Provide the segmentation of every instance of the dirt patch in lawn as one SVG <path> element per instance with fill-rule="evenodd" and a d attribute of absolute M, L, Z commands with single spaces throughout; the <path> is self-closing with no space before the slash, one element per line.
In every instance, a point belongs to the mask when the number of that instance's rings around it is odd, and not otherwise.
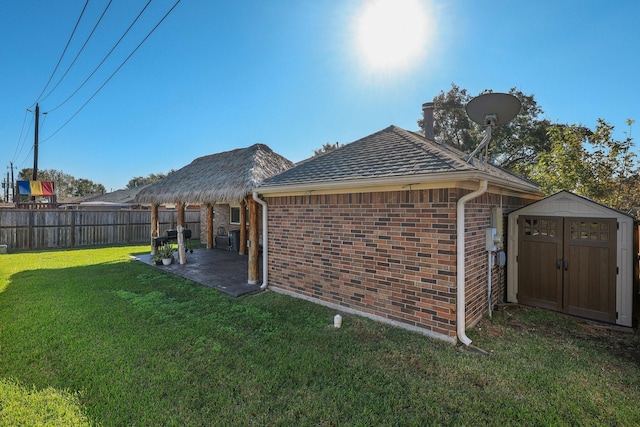
<path fill-rule="evenodd" d="M 572 317 L 564 314 L 550 312 L 542 309 L 517 305 L 505 305 L 496 308 L 502 318 L 498 323 L 486 318 L 477 326 L 483 329 L 488 336 L 499 338 L 505 336 L 507 330 L 524 333 L 535 333 L 561 340 L 577 339 L 589 341 L 610 352 L 617 357 L 631 361 L 640 366 L 640 331 L 636 328 L 631 328 Z"/>

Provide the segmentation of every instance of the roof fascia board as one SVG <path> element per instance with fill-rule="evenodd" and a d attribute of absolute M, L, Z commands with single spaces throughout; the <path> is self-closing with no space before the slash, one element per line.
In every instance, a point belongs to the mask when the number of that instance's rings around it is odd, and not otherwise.
<path fill-rule="evenodd" d="M 396 177 L 351 180 L 270 186 L 268 185 L 256 188 L 257 192 L 265 196 L 321 194 L 334 194 L 358 192 L 385 191 L 410 190 L 444 188 L 462 188 L 473 189 L 477 187 L 477 181 L 483 179 L 487 180 L 495 187 L 504 192 L 508 190 L 515 195 L 524 193 L 531 194 L 542 194 L 536 186 L 516 183 L 478 171 L 463 172 L 404 176 Z"/>

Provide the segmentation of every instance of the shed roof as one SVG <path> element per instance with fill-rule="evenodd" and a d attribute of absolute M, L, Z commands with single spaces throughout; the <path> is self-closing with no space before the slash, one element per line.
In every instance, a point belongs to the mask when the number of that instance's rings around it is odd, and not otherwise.
<path fill-rule="evenodd" d="M 255 144 L 251 146 L 201 157 L 196 159 L 188 165 L 170 174 L 164 179 L 141 190 L 136 197 L 136 201 L 143 203 L 197 203 L 201 204 L 213 202 L 239 202 L 265 179 L 288 169 L 293 166 L 293 162 L 274 152 L 267 146 L 263 144 Z"/>
<path fill-rule="evenodd" d="M 467 154 L 452 147 L 438 144 L 422 135 L 392 125 L 382 130 L 320 156 L 309 159 L 284 172 L 263 181 L 259 188 L 260 191 L 273 190 L 286 187 L 300 187 L 306 185 L 320 185 L 324 183 L 348 182 L 356 184 L 360 181 L 369 180 L 384 182 L 398 178 L 412 180 L 461 179 L 473 177 L 490 179 L 530 192 L 539 193 L 538 186 L 501 168 L 473 159 L 469 163 L 465 159 Z"/>
<path fill-rule="evenodd" d="M 624 218 L 632 220 L 635 218 L 628 213 L 609 207 L 584 196 L 576 194 L 566 190 L 562 190 L 556 193 L 517 209 L 510 213 L 509 216 L 514 218 L 520 215 L 541 215 L 571 217 L 595 217 L 593 216 Z"/>

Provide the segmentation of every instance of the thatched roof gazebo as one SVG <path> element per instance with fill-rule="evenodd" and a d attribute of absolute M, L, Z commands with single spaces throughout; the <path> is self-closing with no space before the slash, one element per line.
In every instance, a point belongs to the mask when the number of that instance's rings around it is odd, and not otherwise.
<path fill-rule="evenodd" d="M 205 156 L 196 159 L 188 165 L 170 174 L 164 179 L 140 191 L 136 197 L 136 201 L 140 203 L 160 204 L 165 203 L 182 203 L 205 204 L 215 202 L 240 202 L 265 179 L 280 173 L 292 167 L 294 163 L 274 152 L 267 146 L 263 144 L 255 144 L 249 147 Z"/>
<path fill-rule="evenodd" d="M 207 206 L 207 247 L 211 248 L 213 244 L 213 232 L 212 228 L 213 204 L 218 203 L 240 202 L 240 223 L 245 224 L 245 203 L 249 204 L 249 238 L 251 245 L 249 256 L 249 280 L 256 280 L 257 273 L 258 239 L 259 228 L 256 202 L 250 197 L 251 193 L 263 180 L 280 173 L 292 167 L 293 163 L 263 144 L 255 144 L 251 146 L 201 157 L 196 159 L 188 165 L 170 174 L 164 179 L 141 190 L 136 197 L 136 202 L 152 204 L 151 240 L 152 253 L 155 253 L 154 240 L 158 235 L 157 210 L 159 204 L 176 204 L 178 212 L 178 235 L 180 258 L 180 263 L 184 265 L 184 245 L 180 243 L 182 239 L 181 232 L 184 221 L 184 205 L 189 204 L 197 204 Z M 240 254 L 246 250 L 246 231 L 244 225 L 240 229 Z M 251 272 L 255 266 L 255 274 Z"/>

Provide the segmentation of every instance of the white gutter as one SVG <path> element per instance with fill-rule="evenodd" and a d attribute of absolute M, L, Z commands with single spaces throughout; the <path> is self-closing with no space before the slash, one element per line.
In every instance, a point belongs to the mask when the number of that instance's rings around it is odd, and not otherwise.
<path fill-rule="evenodd" d="M 259 289 L 263 290 L 267 288 L 268 282 L 268 230 L 267 226 L 268 222 L 267 220 L 268 212 L 267 203 L 263 200 L 258 197 L 258 194 L 255 190 L 252 194 L 253 199 L 261 205 L 262 205 L 262 229 L 263 237 L 262 241 L 263 245 L 263 257 L 262 261 L 263 267 L 263 275 L 262 273 L 263 282 Z"/>
<path fill-rule="evenodd" d="M 348 179 L 336 181 L 323 181 L 276 185 L 260 185 L 259 190 L 261 195 L 281 195 L 294 193 L 307 194 L 314 191 L 334 191 L 338 190 L 349 191 L 356 189 L 361 190 L 369 187 L 373 188 L 397 186 L 403 187 L 409 185 L 429 184 L 429 188 L 443 188 L 437 184 L 445 182 L 449 183 L 454 182 L 458 183 L 473 180 L 491 180 L 492 184 L 501 186 L 509 190 L 528 193 L 537 192 L 542 194 L 536 185 L 523 182 L 519 183 L 514 182 L 504 177 L 490 174 L 484 171 L 480 171 L 474 168 L 473 170 L 437 173 L 409 175 L 394 177 L 367 178 L 361 179 Z"/>
<path fill-rule="evenodd" d="M 457 203 L 457 240 L 457 303 L 456 314 L 457 334 L 458 338 L 464 345 L 469 346 L 472 341 L 466 335 L 465 281 L 466 277 L 465 272 L 465 206 L 466 202 L 483 194 L 487 191 L 488 185 L 488 180 L 481 180 L 479 184 L 479 189 L 460 198 Z"/>

